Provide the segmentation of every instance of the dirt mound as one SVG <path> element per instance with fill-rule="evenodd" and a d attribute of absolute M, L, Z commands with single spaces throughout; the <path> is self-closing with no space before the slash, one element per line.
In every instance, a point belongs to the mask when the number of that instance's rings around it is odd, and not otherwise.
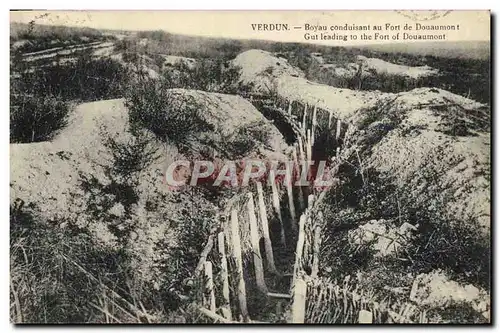
<path fill-rule="evenodd" d="M 124 57 L 124 53 L 114 53 L 109 56 L 111 59 L 116 61 L 123 65 L 129 72 L 136 77 L 138 77 L 144 74 L 148 77 L 154 79 L 159 78 L 159 71 L 158 66 L 155 65 L 153 59 L 143 55 L 139 55 L 140 62 L 138 65 L 128 61 L 125 61 Z"/>
<path fill-rule="evenodd" d="M 207 92 L 198 90 L 176 89 L 170 89 L 173 102 L 182 107 L 187 104 L 197 109 L 196 117 L 202 123 L 213 130 L 196 132 L 191 136 L 192 151 L 198 151 L 208 148 L 215 151 L 216 155 L 229 157 L 246 156 L 251 152 L 270 158 L 284 159 L 283 153 L 287 146 L 282 135 L 250 102 L 239 96 Z"/>
<path fill-rule="evenodd" d="M 75 215 L 82 209 L 75 205 L 73 192 L 79 192 L 80 174 L 92 175 L 97 180 L 104 183 L 109 182 L 105 174 L 105 168 L 110 166 L 112 156 L 104 143 L 107 136 L 113 137 L 117 142 L 128 142 L 133 139 L 128 130 L 128 113 L 122 99 L 116 99 L 82 104 L 76 107 L 69 120 L 68 126 L 50 142 L 10 145 L 11 167 L 11 201 L 19 198 L 28 203 L 35 203 L 40 211 L 49 218 L 68 217 L 68 210 L 75 210 Z M 200 109 L 201 120 L 213 125 L 213 131 L 193 135 L 193 146 L 198 147 L 202 145 L 208 146 L 217 152 L 218 149 L 228 151 L 231 145 L 241 143 L 237 140 L 242 139 L 259 153 L 272 158 L 283 158 L 282 150 L 288 148 L 281 134 L 246 99 L 236 96 L 210 93 L 192 90 L 173 89 L 172 93 L 176 101 L 195 103 Z M 162 176 L 167 162 L 172 160 L 173 148 L 152 140 L 159 153 L 159 158 L 149 167 L 141 172 L 145 187 L 152 191 L 169 192 L 162 182 Z M 264 133 L 268 141 L 262 142 L 252 136 L 255 132 L 243 130 L 255 124 L 259 125 L 258 132 Z"/>
<path fill-rule="evenodd" d="M 305 79 L 288 76 L 282 76 L 276 80 L 276 90 L 279 96 L 288 100 L 297 101 L 311 105 L 316 105 L 320 108 L 327 110 L 332 111 L 336 118 L 343 119 L 347 119 L 357 111 L 375 104 L 381 98 L 391 95 L 375 91 L 359 91 L 334 87 L 309 81 Z"/>
<path fill-rule="evenodd" d="M 362 140 L 371 150 L 366 163 L 371 166 L 394 177 L 397 184 L 417 199 L 432 205 L 434 198 L 439 197 L 447 202 L 447 211 L 453 217 L 462 221 L 470 217 L 477 218 L 487 234 L 490 223 L 490 131 L 489 110 L 487 106 L 443 90 L 426 88 L 420 88 L 407 92 L 398 94 L 382 100 L 373 109 L 359 111 L 353 119 L 361 129 Z"/>
<path fill-rule="evenodd" d="M 300 70 L 290 65 L 286 59 L 277 57 L 271 53 L 266 51 L 254 49 L 239 54 L 232 62 L 232 64 L 241 68 L 241 82 L 245 84 L 252 84 L 253 86 L 254 92 L 266 94 L 274 90 L 275 85 L 274 80 L 282 76 L 304 77 L 304 73 Z"/>
<path fill-rule="evenodd" d="M 412 79 L 418 79 L 440 74 L 438 70 L 429 66 L 411 66 L 401 65 L 389 62 L 376 58 L 370 58 L 360 55 L 357 56 L 355 62 L 327 62 L 321 54 L 314 53 L 310 55 L 313 62 L 313 66 L 317 67 L 319 71 L 323 73 L 323 75 L 329 75 L 332 77 L 347 80 L 351 80 L 359 75 L 363 78 L 382 76 L 404 77 Z"/>
<path fill-rule="evenodd" d="M 397 76 L 403 76 L 415 79 L 436 75 L 440 72 L 438 70 L 426 65 L 424 66 L 409 66 L 396 64 L 389 62 L 376 58 L 368 58 L 364 56 L 359 55 L 357 58 L 357 62 L 362 65 L 364 69 L 375 72 L 377 74 L 385 74 Z"/>
<path fill-rule="evenodd" d="M 10 192 L 11 204 L 22 202 L 45 220 L 52 222 L 61 228 L 73 227 L 84 228 L 102 245 L 114 248 L 125 246 L 119 236 L 122 231 L 131 229 L 129 245 L 140 260 L 135 261 L 136 271 L 146 280 L 151 280 L 158 272 L 153 264 L 161 254 L 156 250 L 161 242 L 175 243 L 177 233 L 182 233 L 176 223 L 183 216 L 195 216 L 193 209 L 211 209 L 215 205 L 202 196 L 193 195 L 191 191 L 172 191 L 164 182 L 164 171 L 172 161 L 187 158 L 179 154 L 173 146 L 160 143 L 147 130 L 142 133 L 151 139 L 145 149 L 156 149 L 155 157 L 151 163 L 140 168 L 132 178 L 128 178 L 117 171 L 128 160 L 117 160 L 110 148 L 108 138 L 130 149 L 138 139 L 129 132 L 128 110 L 121 99 L 81 104 L 75 108 L 71 116 L 67 127 L 50 142 L 10 145 L 11 168 L 10 181 Z M 282 156 L 281 149 L 286 147 L 280 133 L 248 102 L 241 97 L 188 90 L 176 89 L 172 91 L 175 100 L 197 104 L 200 110 L 200 119 L 213 126 L 213 130 L 193 136 L 193 145 L 203 145 L 229 152 L 232 145 L 246 144 L 251 148 L 258 148 L 258 153 Z M 258 124 L 258 133 L 264 133 L 269 145 L 252 136 L 256 133 L 246 125 Z M 130 179 L 137 179 L 137 184 Z"/>
<path fill-rule="evenodd" d="M 244 84 L 252 84 L 256 93 L 275 93 L 282 98 L 298 101 L 312 105 L 316 105 L 321 108 L 332 111 L 338 118 L 345 119 L 361 108 L 367 107 L 383 96 L 388 95 L 379 92 L 363 91 L 356 91 L 348 89 L 337 88 L 330 86 L 309 81 L 304 78 L 304 73 L 298 69 L 292 66 L 284 58 L 279 58 L 268 52 L 260 50 L 250 50 L 240 54 L 233 60 L 233 64 L 241 68 L 241 79 Z"/>
<path fill-rule="evenodd" d="M 184 57 L 171 55 L 163 55 L 164 59 L 163 65 L 162 69 L 167 69 L 170 67 L 174 67 L 182 64 L 186 65 L 189 69 L 193 69 L 196 65 L 197 64 L 197 60 L 193 58 Z"/>
<path fill-rule="evenodd" d="M 68 217 L 68 210 L 74 209 L 78 210 L 73 201 L 73 191 L 78 193 L 80 174 L 88 174 L 105 183 L 104 167 L 109 166 L 111 162 L 111 155 L 104 144 L 107 134 L 121 142 L 126 142 L 132 138 L 128 130 L 128 116 L 126 108 L 120 99 L 81 104 L 75 109 L 70 118 L 68 126 L 50 142 L 46 142 L 10 145 L 11 169 L 11 200 L 19 198 L 27 202 L 35 203 L 39 211 L 49 218 Z M 144 172 L 149 173 L 154 169 L 161 171 L 162 164 L 159 160 L 157 164 Z M 161 177 L 158 175 L 157 183 L 161 186 Z"/>
<path fill-rule="evenodd" d="M 100 188 L 111 188 L 111 181 L 107 173 L 112 165 L 112 156 L 104 144 L 107 136 L 113 137 L 119 142 L 129 142 L 131 135 L 127 132 L 128 124 L 128 114 L 122 100 L 109 100 L 79 105 L 70 117 L 69 124 L 53 141 L 49 142 L 10 145 L 11 167 L 10 184 L 11 202 L 21 199 L 47 220 L 58 221 L 63 228 L 67 223 L 88 229 L 98 240 L 107 246 L 115 246 L 116 238 L 109 228 L 108 221 L 102 221 L 92 216 L 92 207 L 105 210 L 106 203 L 118 201 L 116 193 L 101 194 Z M 144 181 L 142 196 L 137 203 L 137 208 L 144 207 L 147 196 L 151 197 L 156 192 L 168 194 L 167 188 L 162 183 L 161 174 L 166 153 L 166 149 L 160 149 L 160 159 L 141 172 L 140 176 Z M 146 215 L 144 223 L 150 226 L 142 228 L 145 235 L 154 230 L 163 238 L 164 228 L 155 224 L 155 219 L 148 220 Z M 123 211 L 122 205 L 118 202 L 106 212 L 121 215 Z M 84 187 L 90 183 L 94 184 L 90 190 Z M 126 224 L 125 217 L 121 223 Z M 144 242 L 141 246 L 148 246 Z"/>

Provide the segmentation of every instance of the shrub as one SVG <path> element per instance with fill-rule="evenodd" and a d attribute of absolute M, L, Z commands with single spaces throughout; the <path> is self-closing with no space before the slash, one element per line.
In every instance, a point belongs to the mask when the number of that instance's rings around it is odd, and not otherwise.
<path fill-rule="evenodd" d="M 408 250 L 411 261 L 410 270 L 418 272 L 427 272 L 433 269 L 445 268 L 450 276 L 459 282 L 471 283 L 490 290 L 490 244 L 481 236 L 480 227 L 475 219 L 470 218 L 459 221 L 450 220 L 446 215 L 439 211 L 432 211 L 426 207 L 410 207 L 408 211 L 407 219 L 412 223 L 419 224 L 417 239 L 412 247 Z"/>
<path fill-rule="evenodd" d="M 164 71 L 163 76 L 164 82 L 171 88 L 180 88 L 201 90 L 211 92 L 231 94 L 237 94 L 249 92 L 251 87 L 240 83 L 240 68 L 233 66 L 222 60 L 217 59 L 215 60 L 199 60 L 195 66 L 191 68 L 183 63 L 179 64 L 168 70 Z"/>
<path fill-rule="evenodd" d="M 33 96 L 22 94 L 11 94 L 10 127 L 10 143 L 22 143 L 46 141 L 52 139 L 57 132 L 65 126 L 67 122 L 67 116 L 70 110 L 69 104 L 63 101 L 60 101 L 51 96 Z"/>
<path fill-rule="evenodd" d="M 251 88 L 239 83 L 240 72 L 239 68 L 230 66 L 225 62 L 218 60 L 201 60 L 192 69 L 186 63 L 181 63 L 165 71 L 160 79 L 149 79 L 142 77 L 127 91 L 126 104 L 129 110 L 129 119 L 132 127 L 139 128 L 146 128 L 153 132 L 161 140 L 165 142 L 169 141 L 175 143 L 182 150 L 189 146 L 189 139 L 193 134 L 214 130 L 213 126 L 204 121 L 202 115 L 203 110 L 198 103 L 189 96 L 181 98 L 176 98 L 170 88 L 193 89 L 212 92 L 227 93 L 243 93 Z M 241 145 L 240 150 L 245 150 L 249 143 L 245 142 L 244 133 L 238 133 Z M 248 128 L 249 132 L 256 129 Z"/>
<path fill-rule="evenodd" d="M 167 89 L 164 82 L 156 80 L 141 80 L 139 84 L 127 93 L 126 104 L 129 110 L 129 119 L 132 127 L 147 128 L 157 135 L 159 139 L 165 142 L 170 141 L 182 146 L 187 144 L 188 137 L 194 133 L 205 131 L 212 130 L 212 127 L 201 119 L 199 115 L 201 111 L 196 103 L 190 100 L 182 101 L 173 97 L 172 92 Z"/>
<path fill-rule="evenodd" d="M 135 176 L 140 172 L 149 167 L 158 157 L 158 149 L 155 145 L 154 138 L 146 132 L 137 130 L 133 130 L 130 139 L 125 142 L 120 142 L 115 138 L 110 136 L 105 127 L 101 127 L 101 133 L 103 133 L 104 139 L 104 145 L 112 155 L 112 165 L 109 173 L 118 175 L 121 179 L 128 180 Z"/>
<path fill-rule="evenodd" d="M 209 38 L 171 34 L 160 30 L 155 31 L 142 31 L 137 34 L 137 39 L 148 38 L 147 44 L 141 47 L 142 51 L 151 54 L 165 54 L 189 57 L 209 59 L 216 59 L 229 60 L 234 58 L 238 53 L 242 52 L 242 42 L 237 40 L 231 40 L 215 38 Z"/>
<path fill-rule="evenodd" d="M 128 81 L 128 72 L 121 64 L 114 60 L 110 59 L 95 59 L 87 52 L 82 52 L 77 58 L 76 62 L 71 62 L 64 64 L 58 64 L 44 68 L 40 68 L 34 71 L 33 75 L 30 75 L 28 84 L 39 91 L 57 96 L 65 100 L 92 101 L 122 97 L 124 87 Z"/>
<path fill-rule="evenodd" d="M 136 211 L 140 195 L 139 186 L 141 172 L 148 168 L 158 157 L 158 149 L 154 146 L 153 137 L 137 130 L 127 141 L 121 141 L 110 135 L 106 128 L 102 127 L 101 132 L 103 143 L 111 158 L 102 165 L 108 181 L 104 182 L 92 175 L 80 174 L 80 186 L 87 195 L 87 214 L 92 217 L 94 223 L 104 221 L 111 232 L 120 242 L 126 242 L 130 236 L 130 232 L 137 227 Z M 123 207 L 123 214 L 110 213 L 110 210 L 117 204 Z"/>

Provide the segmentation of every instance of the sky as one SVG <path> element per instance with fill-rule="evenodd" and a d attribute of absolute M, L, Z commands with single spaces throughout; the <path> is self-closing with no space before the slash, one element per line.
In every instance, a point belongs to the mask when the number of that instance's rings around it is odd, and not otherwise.
<path fill-rule="evenodd" d="M 416 23 L 430 25 L 460 25 L 460 31 L 447 31 L 446 41 L 468 41 L 472 40 L 485 41 L 490 41 L 490 11 L 442 11 L 434 14 L 427 11 L 418 12 L 410 11 L 401 13 L 394 11 L 231 11 L 22 11 L 9 13 L 11 22 L 22 22 L 27 23 L 33 20 L 40 24 L 65 25 L 103 29 L 136 30 L 163 30 L 172 33 L 201 36 L 220 37 L 242 39 L 258 39 L 288 42 L 311 42 L 332 45 L 348 45 L 373 44 L 401 42 L 409 42 L 400 40 L 361 40 L 359 31 L 356 40 L 343 41 L 309 40 L 305 38 L 305 33 L 316 34 L 311 31 L 305 31 L 305 24 L 330 26 L 347 24 L 368 25 L 380 25 L 384 27 L 386 23 L 396 26 L 401 25 L 400 30 L 406 24 L 415 26 Z M 290 31 L 260 31 L 252 29 L 252 24 L 260 24 L 284 23 L 289 25 Z M 403 30 L 386 31 L 392 36 L 399 31 L 401 36 Z M 428 30 L 410 33 L 429 34 Z M 302 29 L 293 29 L 298 25 Z M 333 30 L 326 33 L 334 34 Z"/>

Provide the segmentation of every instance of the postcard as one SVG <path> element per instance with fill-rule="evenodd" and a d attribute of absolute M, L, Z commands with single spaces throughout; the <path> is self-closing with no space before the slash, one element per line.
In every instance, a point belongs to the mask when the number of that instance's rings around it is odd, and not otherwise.
<path fill-rule="evenodd" d="M 63 11 L 10 11 L 10 319 L 13 324 L 359 324 L 491 324 L 491 11 L 438 10 L 414 11 Z"/>

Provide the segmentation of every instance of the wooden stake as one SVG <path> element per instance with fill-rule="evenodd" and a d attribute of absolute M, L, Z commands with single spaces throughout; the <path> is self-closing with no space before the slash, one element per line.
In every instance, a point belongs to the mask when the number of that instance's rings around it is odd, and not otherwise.
<path fill-rule="evenodd" d="M 315 130 L 317 126 L 317 106 L 315 105 L 313 113 L 312 125 L 311 138 L 311 145 L 314 145 L 315 137 Z"/>
<path fill-rule="evenodd" d="M 293 157 L 294 163 L 297 169 L 297 172 L 300 178 L 301 170 L 301 165 L 298 159 L 297 152 L 297 144 L 294 145 L 293 153 Z M 299 202 L 299 206 L 300 210 L 303 210 L 305 208 L 304 205 L 304 201 L 302 188 L 300 185 L 298 188 L 299 195 L 298 196 Z"/>
<path fill-rule="evenodd" d="M 241 242 L 239 232 L 239 228 L 237 212 L 234 208 L 231 212 L 231 232 L 232 236 L 231 239 L 233 247 L 233 251 L 234 257 L 235 255 L 238 277 L 238 290 L 237 290 L 240 309 L 243 319 L 246 323 L 249 319 L 246 298 L 246 289 L 243 274 L 243 268 L 241 248 Z"/>
<path fill-rule="evenodd" d="M 336 140 L 339 141 L 341 132 L 341 122 L 339 118 L 337 121 L 336 136 Z"/>
<path fill-rule="evenodd" d="M 281 235 L 280 233 L 281 240 L 281 244 L 285 246 L 286 246 L 286 244 L 284 228 L 280 205 L 279 196 L 275 181 L 275 174 L 273 169 L 272 168 L 269 172 L 269 176 L 271 184 L 272 192 L 272 200 L 273 206 L 277 215 L 279 219 L 281 230 Z"/>
<path fill-rule="evenodd" d="M 305 237 L 303 249 L 302 254 L 302 266 L 303 268 L 305 264 L 308 263 L 309 255 L 309 250 L 310 244 L 307 238 L 308 237 Z M 307 225 L 307 221 L 306 219 L 306 223 Z"/>
<path fill-rule="evenodd" d="M 304 107 L 303 117 L 302 124 L 302 128 L 305 134 L 306 130 L 306 124 L 307 108 L 307 104 L 305 104 Z"/>
<path fill-rule="evenodd" d="M 306 300 L 307 290 L 307 285 L 305 281 L 301 279 L 297 279 L 297 280 L 294 286 L 293 296 L 292 315 L 292 323 L 304 323 L 305 321 Z"/>
<path fill-rule="evenodd" d="M 312 146 L 314 145 L 315 129 L 315 125 L 312 125 L 311 133 L 310 138 L 310 145 Z"/>
<path fill-rule="evenodd" d="M 250 232 L 252 249 L 254 261 L 254 266 L 257 285 L 258 289 L 263 293 L 267 294 L 267 288 L 265 283 L 263 266 L 259 243 L 260 240 L 258 230 L 257 219 L 255 213 L 255 209 L 253 197 L 253 193 L 247 193 L 248 199 L 247 206 L 249 215 L 250 227 Z"/>
<path fill-rule="evenodd" d="M 299 225 L 298 239 L 295 253 L 294 274 L 293 273 L 292 287 L 292 289 L 294 285 L 298 274 L 301 269 L 302 261 L 303 250 L 305 239 L 305 225 L 307 217 L 306 214 L 302 214 L 300 218 Z"/>
<path fill-rule="evenodd" d="M 258 201 L 259 207 L 261 226 L 263 232 L 265 249 L 268 268 L 272 273 L 277 273 L 277 270 L 275 266 L 272 244 L 269 233 L 269 228 L 267 214 L 265 205 L 264 200 L 262 185 L 260 182 L 257 182 Z"/>
<path fill-rule="evenodd" d="M 208 255 L 212 249 L 214 242 L 214 234 L 211 234 L 209 237 L 207 242 L 200 256 L 200 259 L 195 270 L 194 275 L 197 276 L 202 270 L 204 266 L 203 266 L 205 262 Z"/>
<path fill-rule="evenodd" d="M 312 194 L 311 193 L 308 197 L 308 207 L 309 209 L 312 208 L 312 207 L 314 203 L 314 195 Z"/>
<path fill-rule="evenodd" d="M 285 179 L 287 191 L 289 207 L 291 219 L 291 223 L 292 229 L 293 229 L 295 233 L 297 231 L 296 218 L 294 199 L 293 195 L 292 182 L 292 171 L 290 167 L 289 163 L 286 163 L 286 177 Z"/>
<path fill-rule="evenodd" d="M 303 144 L 302 138 L 299 138 L 299 155 L 298 157 L 301 162 L 306 160 L 305 153 L 304 149 Z"/>
<path fill-rule="evenodd" d="M 222 309 L 222 313 L 225 318 L 230 321 L 232 320 L 232 315 L 230 305 L 229 281 L 228 276 L 228 267 L 225 248 L 225 236 L 223 231 L 218 234 L 218 247 L 221 258 L 221 273 L 223 285 L 223 297 L 224 303 L 221 308 Z"/>
<path fill-rule="evenodd" d="M 311 135 L 311 131 L 309 128 L 307 131 L 307 135 L 306 152 L 306 161 L 308 161 L 312 160 L 312 152 Z"/>
<path fill-rule="evenodd" d="M 290 100 L 289 102 L 288 113 L 290 116 L 292 113 L 292 105 L 293 101 Z"/>
<path fill-rule="evenodd" d="M 312 122 L 313 126 L 316 126 L 317 124 L 317 105 L 314 106 L 313 117 Z"/>
<path fill-rule="evenodd" d="M 216 310 L 215 294 L 213 281 L 212 270 L 212 263 L 209 261 L 205 261 L 204 266 L 205 278 L 206 282 L 205 287 L 205 291 L 204 295 L 205 297 L 204 301 L 204 305 L 209 308 L 210 311 L 215 312 Z"/>
<path fill-rule="evenodd" d="M 330 130 L 331 126 L 331 125 L 333 113 L 330 109 L 329 111 L 329 118 L 328 127 Z"/>
<path fill-rule="evenodd" d="M 268 297 L 275 298 L 288 299 L 292 299 L 292 295 L 281 293 L 273 293 L 269 292 L 268 295 Z"/>
<path fill-rule="evenodd" d="M 318 225 L 316 225 L 314 232 L 313 254 L 313 259 L 311 277 L 316 278 L 319 271 L 319 260 L 321 236 L 321 227 Z"/>
<path fill-rule="evenodd" d="M 293 161 L 294 163 L 294 167 L 297 167 L 299 165 L 298 162 L 298 155 L 297 151 L 298 147 L 298 143 L 296 142 L 293 147 L 292 154 Z M 299 172 L 300 174 L 300 171 Z"/>

